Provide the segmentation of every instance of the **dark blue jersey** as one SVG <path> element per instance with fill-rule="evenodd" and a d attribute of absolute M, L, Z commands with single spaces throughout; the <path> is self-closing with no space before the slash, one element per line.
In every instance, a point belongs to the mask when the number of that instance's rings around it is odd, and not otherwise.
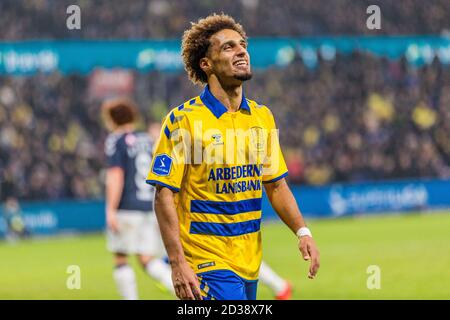
<path fill-rule="evenodd" d="M 105 151 L 107 158 L 107 162 L 108 168 L 119 167 L 124 170 L 124 185 L 121 198 L 118 209 L 128 210 L 153 211 L 153 206 L 154 188 L 146 183 L 146 178 L 151 162 L 152 147 L 152 142 L 148 134 L 141 132 L 131 132 L 127 133 L 113 133 L 108 136 L 105 143 Z"/>

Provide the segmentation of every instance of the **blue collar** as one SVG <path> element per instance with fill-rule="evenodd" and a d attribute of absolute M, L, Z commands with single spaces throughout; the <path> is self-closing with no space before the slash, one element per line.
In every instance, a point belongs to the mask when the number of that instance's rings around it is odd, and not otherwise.
<path fill-rule="evenodd" d="M 207 84 L 203 92 L 201 93 L 200 98 L 205 105 L 214 114 L 216 118 L 220 118 L 222 115 L 228 111 L 228 109 L 216 98 L 213 95 L 210 91 L 208 86 Z M 242 93 L 242 99 L 239 110 L 242 109 L 248 111 L 250 114 L 250 108 L 246 99 L 244 93 Z"/>

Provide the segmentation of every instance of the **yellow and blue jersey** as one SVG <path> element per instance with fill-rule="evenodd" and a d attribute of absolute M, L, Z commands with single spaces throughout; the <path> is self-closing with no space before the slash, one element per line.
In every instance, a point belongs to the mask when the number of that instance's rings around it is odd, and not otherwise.
<path fill-rule="evenodd" d="M 180 227 L 180 235 L 186 259 L 197 274 L 215 270 L 230 270 L 246 280 L 257 280 L 262 255 L 260 230 L 263 184 L 276 181 L 287 175 L 287 169 L 279 144 L 274 118 L 269 108 L 243 97 L 239 110 L 235 112 L 229 112 L 223 104 L 215 98 L 207 85 L 201 95 L 191 99 L 171 111 L 164 121 L 161 134 L 156 146 L 147 182 L 153 185 L 158 184 L 169 188 L 176 192 L 175 201 Z"/>

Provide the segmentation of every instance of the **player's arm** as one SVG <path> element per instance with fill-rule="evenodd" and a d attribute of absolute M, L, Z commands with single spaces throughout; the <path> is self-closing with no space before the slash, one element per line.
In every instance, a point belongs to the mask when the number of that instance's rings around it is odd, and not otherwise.
<path fill-rule="evenodd" d="M 179 133 L 183 130 L 177 130 L 186 126 L 176 119 L 182 118 L 182 114 L 176 114 L 174 109 L 165 120 L 162 126 L 161 132 L 154 153 L 150 170 L 146 182 L 156 187 L 155 200 L 155 210 L 162 237 L 169 259 L 172 270 L 172 279 L 176 295 L 181 299 L 201 299 L 200 288 L 196 275 L 186 261 L 180 238 L 180 231 L 179 227 L 178 214 L 175 207 L 174 194 L 180 191 L 186 165 L 185 158 L 185 148 L 183 138 Z"/>
<path fill-rule="evenodd" d="M 319 252 L 312 237 L 308 235 L 300 235 L 299 230 L 306 227 L 306 224 L 293 195 L 285 179 L 283 178 L 273 182 L 264 184 L 266 193 L 270 202 L 271 202 L 272 206 L 282 220 L 299 238 L 299 248 L 304 259 L 311 261 L 309 271 L 309 278 L 314 278 L 320 266 L 320 261 Z"/>
<path fill-rule="evenodd" d="M 186 261 L 180 238 L 179 224 L 177 212 L 175 207 L 173 191 L 166 187 L 160 185 L 156 185 L 155 204 L 155 210 L 162 237 L 168 256 L 172 271 L 172 279 L 177 296 L 181 299 L 186 300 L 201 300 L 200 290 L 197 278 L 195 274 Z"/>
<path fill-rule="evenodd" d="M 274 209 L 283 221 L 299 238 L 299 248 L 304 259 L 310 260 L 309 277 L 314 279 L 319 267 L 319 253 L 315 243 L 299 209 L 295 199 L 284 177 L 289 173 L 286 166 L 279 142 L 278 135 L 274 118 L 269 109 L 267 109 L 268 113 L 268 127 L 270 131 L 268 135 L 267 148 L 267 155 L 265 162 L 263 180 L 267 195 Z"/>
<path fill-rule="evenodd" d="M 114 232 L 118 232 L 117 213 L 124 186 L 125 172 L 125 157 L 124 152 L 125 150 L 119 141 L 119 137 L 115 135 L 110 135 L 105 142 L 105 153 L 107 157 L 107 166 L 105 180 L 106 221 L 110 230 Z"/>
<path fill-rule="evenodd" d="M 115 166 L 107 169 L 106 172 L 105 190 L 106 202 L 106 218 L 108 227 L 114 232 L 118 232 L 117 221 L 117 211 L 122 194 L 123 190 L 124 182 L 124 171 L 121 167 Z"/>

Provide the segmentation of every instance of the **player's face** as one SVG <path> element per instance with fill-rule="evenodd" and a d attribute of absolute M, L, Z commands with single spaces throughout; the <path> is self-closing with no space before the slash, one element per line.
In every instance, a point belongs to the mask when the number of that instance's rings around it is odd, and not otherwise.
<path fill-rule="evenodd" d="M 252 75 L 250 67 L 250 57 L 247 50 L 247 41 L 237 32 L 230 29 L 224 29 L 211 36 L 211 44 L 209 54 L 211 65 L 211 72 L 216 75 L 219 80 L 230 84 L 236 82 L 239 84 L 243 81 L 251 79 Z"/>

